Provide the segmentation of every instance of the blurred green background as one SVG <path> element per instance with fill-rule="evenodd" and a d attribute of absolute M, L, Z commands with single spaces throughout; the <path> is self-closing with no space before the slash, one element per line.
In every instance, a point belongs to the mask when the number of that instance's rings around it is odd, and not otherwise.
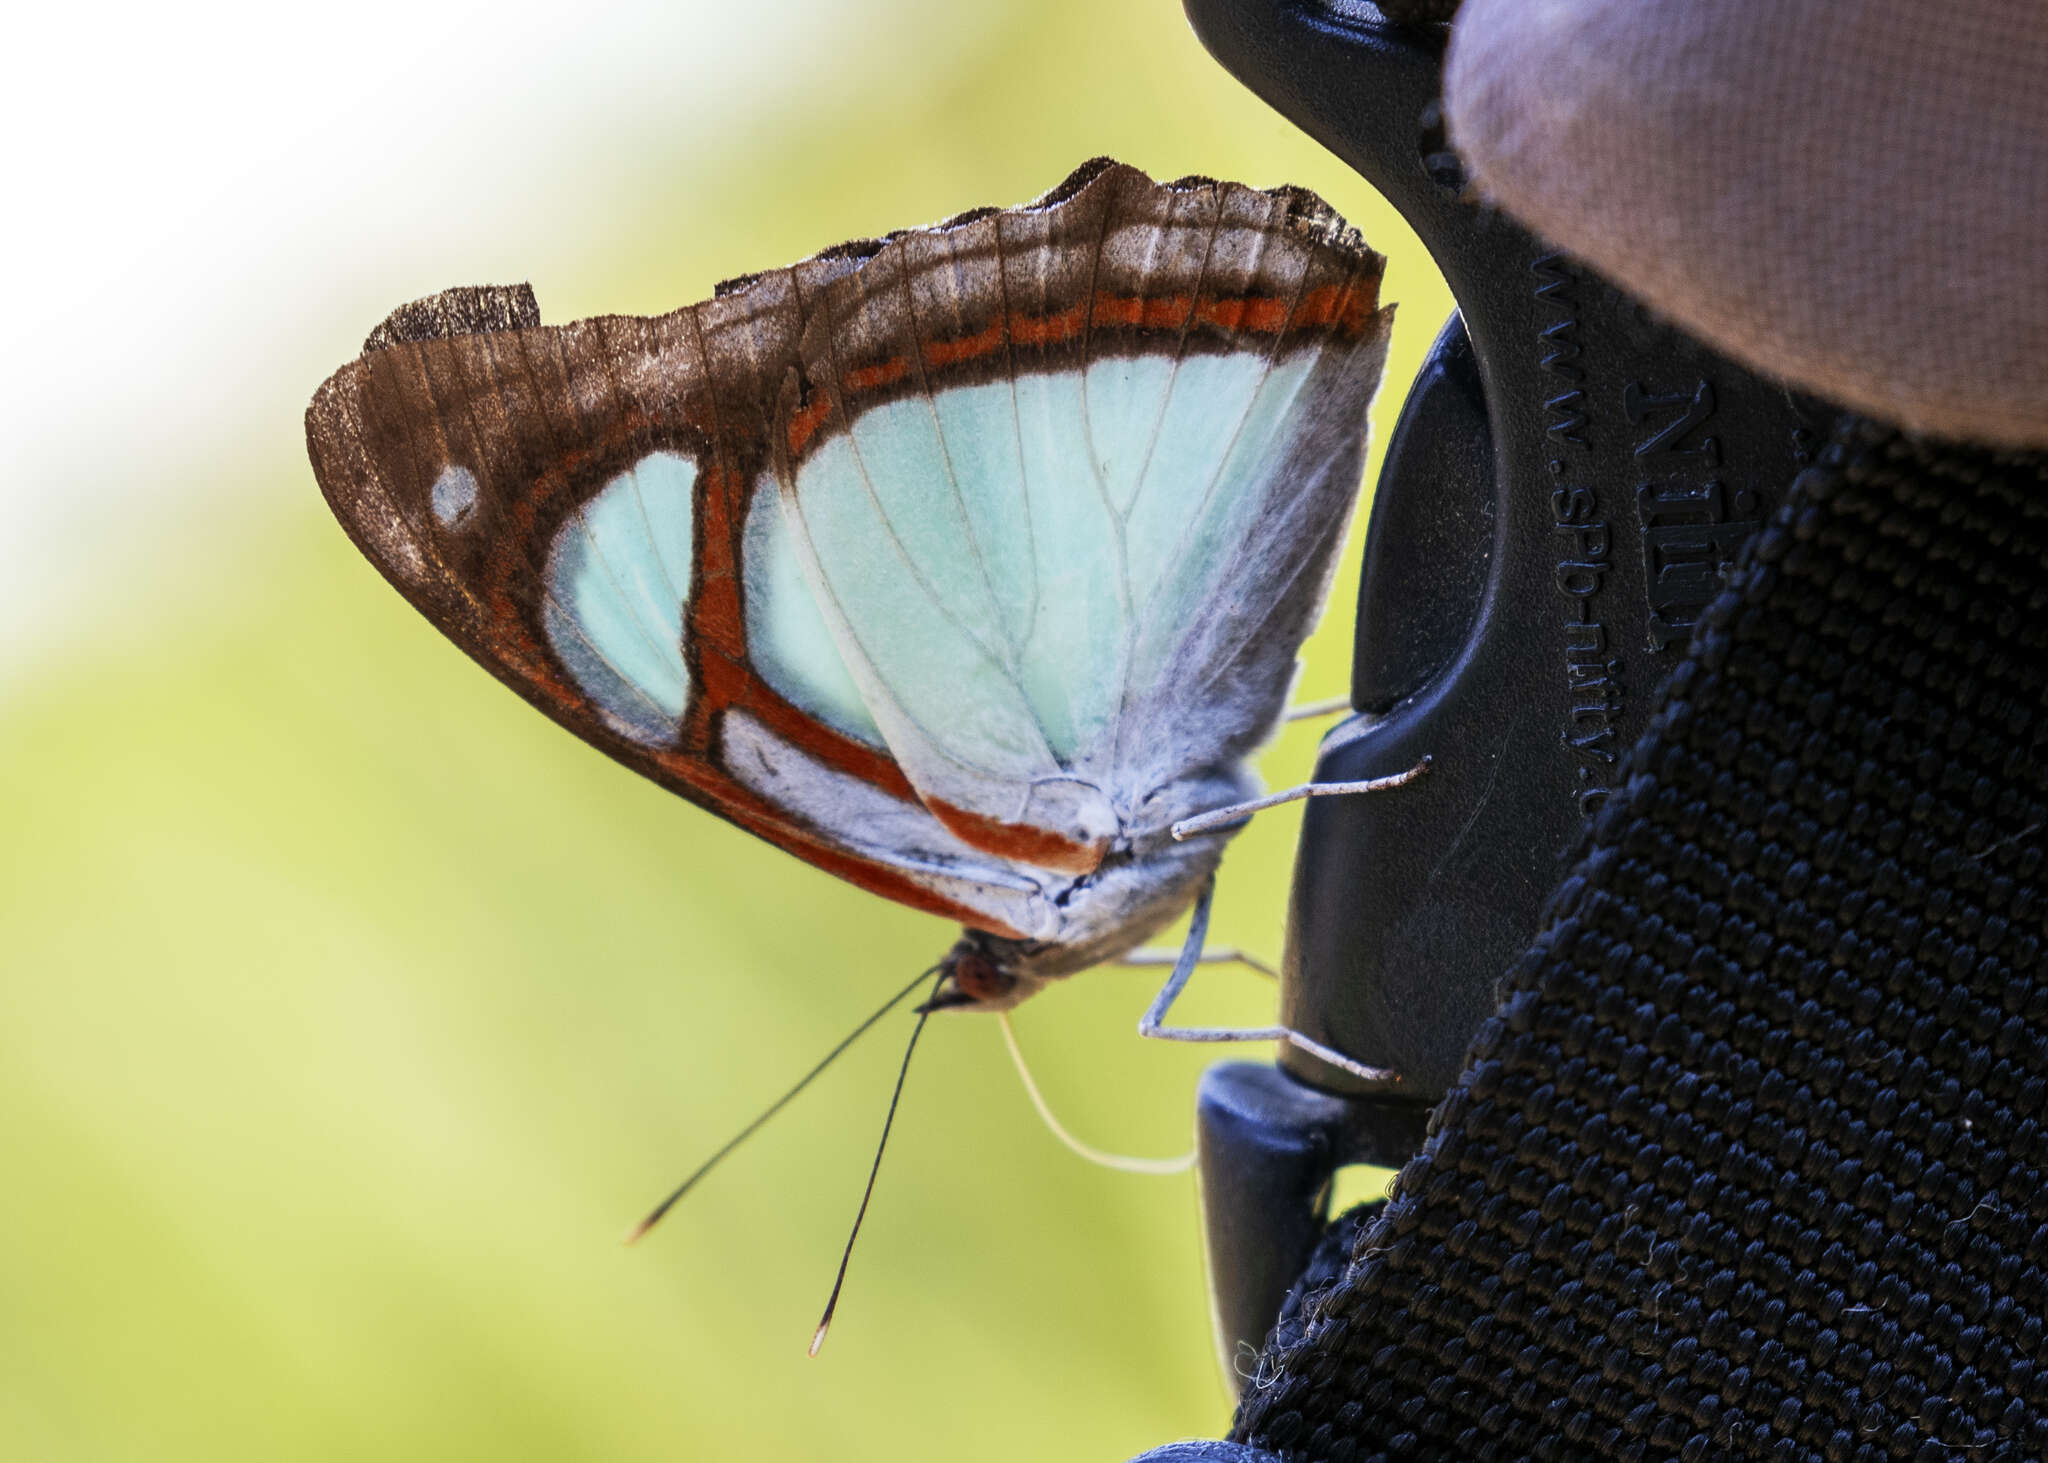
<path fill-rule="evenodd" d="M 238 4 L 29 21 L 43 76 L 6 105 L 69 95 L 77 124 L 55 139 L 6 115 L 36 219 L 4 260 L 30 359 L 10 367 L 5 501 L 16 530 L 0 548 L 0 965 L 0 1456 L 8 1459 L 1119 1458 L 1172 1437 L 1219 1432 L 1229 1412 L 1209 1346 L 1192 1178 L 1131 1178 L 1083 1166 L 1040 1128 L 986 1020 L 936 1021 L 919 1059 L 830 1345 L 804 1357 L 870 1155 L 908 1018 L 874 1037 L 636 1249 L 618 1239 L 645 1206 L 952 938 L 948 927 L 865 896 L 670 798 L 544 722 L 443 642 L 354 554 L 319 502 L 299 437 L 304 399 L 391 306 L 450 284 L 532 278 L 546 318 L 673 309 L 729 275 L 787 262 L 839 241 L 1043 191 L 1085 156 L 1320 190 L 1390 256 L 1385 295 L 1403 306 L 1374 445 L 1450 301 L 1412 237 L 1358 180 L 1231 81 L 1198 47 L 1173 0 L 497 6 L 383 1 L 297 18 Z M 1132 1030 L 1158 972 L 1095 971 L 1021 1010 L 1018 1031 L 1067 1125 L 1098 1145 L 1152 1155 L 1186 1148 L 1194 1079 L 1214 1053 L 1138 1041 Z M 1276 955 L 1297 818 L 1276 811 L 1237 838 L 1226 861 L 1212 938 Z M 1304 697 L 1345 688 L 1353 572 L 1309 652 Z M 1206 975 L 1191 1015 L 1270 1020 L 1271 990 L 1246 973 Z M 1263 760 L 1271 785 L 1306 776 L 1317 732 L 1290 729 Z"/>

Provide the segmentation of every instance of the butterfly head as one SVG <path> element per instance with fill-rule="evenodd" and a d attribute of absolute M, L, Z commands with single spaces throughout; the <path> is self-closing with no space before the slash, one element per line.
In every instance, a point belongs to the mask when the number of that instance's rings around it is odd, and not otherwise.
<path fill-rule="evenodd" d="M 1043 987 L 1047 978 L 1028 969 L 1030 943 L 967 929 L 939 963 L 943 979 L 926 1008 L 934 1011 L 964 1009 L 992 1012 L 1010 1009 Z"/>

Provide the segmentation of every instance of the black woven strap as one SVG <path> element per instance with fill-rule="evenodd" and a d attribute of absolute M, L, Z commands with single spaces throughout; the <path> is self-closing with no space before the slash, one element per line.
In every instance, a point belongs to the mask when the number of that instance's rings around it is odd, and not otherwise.
<path fill-rule="evenodd" d="M 2000 1463 L 2048 1458 L 2048 1005 L 2042 855 L 2048 816 L 2048 460 L 1934 449 L 1852 422 L 1808 473 L 1704 623 L 1616 797 L 1597 820 L 1536 944 L 1504 982 L 1502 1004 L 1383 1213 L 1358 1231 L 1342 1279 L 1301 1300 L 1246 1391 L 1234 1438 L 1313 1460 L 1738 1459 Z"/>

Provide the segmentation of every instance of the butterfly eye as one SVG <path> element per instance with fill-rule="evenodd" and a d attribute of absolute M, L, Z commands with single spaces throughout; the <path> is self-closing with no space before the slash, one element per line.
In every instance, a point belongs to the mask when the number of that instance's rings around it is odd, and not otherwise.
<path fill-rule="evenodd" d="M 948 973 L 954 986 L 964 995 L 978 1003 L 997 1001 L 1010 994 L 1016 983 L 1016 977 L 1003 969 L 989 956 L 975 949 L 958 953 Z"/>

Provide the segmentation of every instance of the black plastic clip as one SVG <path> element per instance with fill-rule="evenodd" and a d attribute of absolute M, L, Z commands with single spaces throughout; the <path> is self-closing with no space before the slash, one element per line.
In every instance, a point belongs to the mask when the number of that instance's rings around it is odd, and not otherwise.
<path fill-rule="evenodd" d="M 1359 0 L 1185 0 L 1196 34 L 1233 75 L 1349 163 L 1398 208 L 1435 258 L 1459 304 L 1412 386 L 1391 442 L 1370 515 L 1354 653 L 1352 715 L 1324 739 L 1317 781 L 1368 780 L 1433 759 L 1431 776 L 1383 797 L 1316 799 L 1307 810 L 1295 875 L 1281 993 L 1282 1023 L 1400 1080 L 1370 1085 L 1299 1050 L 1284 1050 L 1277 1070 L 1230 1063 L 1211 1070 L 1199 1094 L 1198 1145 L 1217 1340 L 1231 1380 L 1241 1347 L 1261 1345 L 1322 1224 L 1329 1176 L 1346 1163 L 1398 1164 L 1418 1148 L 1428 1113 L 1458 1076 L 1470 1038 L 1493 1010 L 1495 982 L 1528 942 L 1588 814 L 1617 793 L 1622 756 L 1644 729 L 1655 694 L 1743 543 L 1777 505 L 1830 426 L 1831 412 L 1741 368 L 1659 322 L 1622 293 L 1474 200 L 1445 138 L 1438 92 L 1446 27 L 1399 27 Z"/>

